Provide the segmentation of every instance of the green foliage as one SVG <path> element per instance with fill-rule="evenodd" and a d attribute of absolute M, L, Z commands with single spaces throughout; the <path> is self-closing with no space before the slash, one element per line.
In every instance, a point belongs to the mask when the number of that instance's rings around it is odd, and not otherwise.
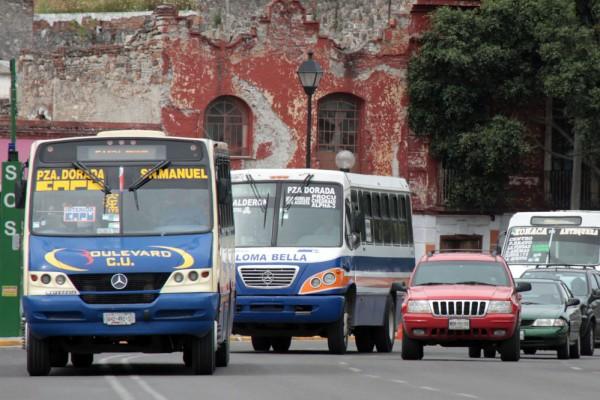
<path fill-rule="evenodd" d="M 137 11 L 150 11 L 155 9 L 158 5 L 167 3 L 175 5 L 180 10 L 197 9 L 197 0 L 102 0 L 35 0 L 34 11 L 37 13 L 70 13 L 93 12 L 114 12 Z"/>
<path fill-rule="evenodd" d="M 600 27 L 594 18 L 600 11 L 600 0 L 485 0 L 480 9 L 468 10 L 441 8 L 432 17 L 430 30 L 423 35 L 421 48 L 411 61 L 408 68 L 409 122 L 415 134 L 432 136 L 431 153 L 455 171 L 455 179 L 449 193 L 449 207 L 490 211 L 505 206 L 504 188 L 510 175 L 519 170 L 519 161 L 530 149 L 527 132 L 523 125 L 535 121 L 529 110 L 542 109 L 546 98 L 553 98 L 564 106 L 562 117 L 591 143 L 600 131 Z"/>

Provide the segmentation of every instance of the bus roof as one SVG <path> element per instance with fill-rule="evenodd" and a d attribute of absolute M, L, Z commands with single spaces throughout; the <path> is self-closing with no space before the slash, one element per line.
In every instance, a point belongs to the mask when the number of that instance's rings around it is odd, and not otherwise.
<path fill-rule="evenodd" d="M 126 136 L 155 137 L 166 137 L 165 133 L 161 131 L 151 130 L 113 130 L 109 131 L 102 131 L 97 133 L 96 136 L 101 137 L 119 137 Z"/>
<path fill-rule="evenodd" d="M 318 181 L 338 182 L 347 186 L 369 189 L 399 191 L 410 192 L 409 187 L 407 182 L 404 178 L 388 176 L 383 176 L 348 173 L 342 171 L 332 170 L 310 169 L 288 169 L 249 169 L 232 171 L 232 182 L 243 182 L 247 180 L 246 176 L 250 174 L 255 181 L 276 181 L 281 180 L 302 181 L 310 174 L 314 175 L 313 180 Z"/>
<path fill-rule="evenodd" d="M 550 221 L 555 218 L 558 222 L 562 217 L 567 221 L 570 217 L 572 222 L 577 218 L 580 218 L 581 223 L 567 223 L 564 225 L 599 227 L 600 225 L 600 211 L 576 210 L 562 210 L 558 211 L 518 212 L 512 216 L 509 222 L 509 228 L 515 226 L 532 226 L 532 217 L 546 218 Z M 553 225 L 562 225 L 560 222 Z M 550 222 L 546 225 L 552 225 Z M 534 224 L 537 225 L 545 225 L 543 224 Z"/>

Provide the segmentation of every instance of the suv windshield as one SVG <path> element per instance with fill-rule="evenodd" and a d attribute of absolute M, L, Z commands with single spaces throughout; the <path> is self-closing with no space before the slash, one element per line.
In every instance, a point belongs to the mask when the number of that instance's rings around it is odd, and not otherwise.
<path fill-rule="evenodd" d="M 510 286 L 510 281 L 505 268 L 501 263 L 495 262 L 469 261 L 432 261 L 420 263 L 416 270 L 411 283 L 413 286 L 443 284 L 478 284 L 500 286 Z"/>
<path fill-rule="evenodd" d="M 532 287 L 531 291 L 526 291 L 521 293 L 522 299 L 521 304 L 544 304 L 559 305 L 563 303 L 562 297 L 557 283 L 553 282 L 530 282 Z"/>
<path fill-rule="evenodd" d="M 531 270 L 523 272 L 522 278 L 559 279 L 564 282 L 575 296 L 587 296 L 588 294 L 587 274 L 584 272 L 555 271 L 549 270 Z"/>
<path fill-rule="evenodd" d="M 312 175 L 308 175 L 304 181 L 294 182 L 255 182 L 250 176 L 247 183 L 237 183 L 233 185 L 233 201 L 236 231 L 236 247 L 266 247 L 274 245 L 280 247 L 337 247 L 342 245 L 342 192 L 340 184 L 319 182 L 314 184 L 311 180 Z"/>
<path fill-rule="evenodd" d="M 182 234 L 208 231 L 212 227 L 210 192 L 207 173 L 208 169 L 201 165 L 179 165 L 174 163 L 150 175 L 145 183 L 134 190 L 127 189 L 153 167 L 155 163 L 146 163 L 142 165 L 102 166 L 86 163 L 87 173 L 79 168 L 37 168 L 34 174 L 31 219 L 32 234 L 77 236 Z M 94 180 L 89 177 L 90 172 L 98 179 Z"/>
<path fill-rule="evenodd" d="M 550 264 L 573 265 L 595 265 L 600 264 L 600 228 L 568 227 L 513 227 L 508 235 L 503 255 L 508 264 Z"/>

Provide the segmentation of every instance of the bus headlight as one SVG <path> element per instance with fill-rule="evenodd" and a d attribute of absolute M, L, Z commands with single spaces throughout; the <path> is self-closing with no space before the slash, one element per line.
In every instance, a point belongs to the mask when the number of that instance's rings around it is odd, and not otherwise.
<path fill-rule="evenodd" d="M 164 285 L 160 293 L 181 293 L 204 292 L 214 292 L 212 282 L 212 269 L 188 269 L 190 270 L 178 271 L 173 272 Z"/>
<path fill-rule="evenodd" d="M 345 275 L 343 268 L 332 268 L 320 272 L 311 276 L 305 280 L 300 289 L 299 294 L 309 294 L 329 290 L 345 287 L 348 284 L 349 280 Z"/>
<path fill-rule="evenodd" d="M 61 272 L 45 272 L 40 274 L 39 272 L 29 272 L 29 279 L 27 283 L 27 294 L 32 296 L 41 295 L 78 295 L 79 293 L 72 283 L 68 276 Z"/>

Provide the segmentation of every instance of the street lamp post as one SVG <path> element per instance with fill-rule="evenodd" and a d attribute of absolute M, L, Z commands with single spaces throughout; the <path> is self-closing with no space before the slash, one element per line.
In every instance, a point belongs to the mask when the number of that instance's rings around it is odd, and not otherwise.
<path fill-rule="evenodd" d="M 313 51 L 308 51 L 308 59 L 301 64 L 297 72 L 300 82 L 304 89 L 304 90 L 308 97 L 307 133 L 306 144 L 306 168 L 311 168 L 311 138 L 312 116 L 312 96 L 318 87 L 320 81 L 323 74 L 323 72 L 319 64 L 312 59 Z"/>

